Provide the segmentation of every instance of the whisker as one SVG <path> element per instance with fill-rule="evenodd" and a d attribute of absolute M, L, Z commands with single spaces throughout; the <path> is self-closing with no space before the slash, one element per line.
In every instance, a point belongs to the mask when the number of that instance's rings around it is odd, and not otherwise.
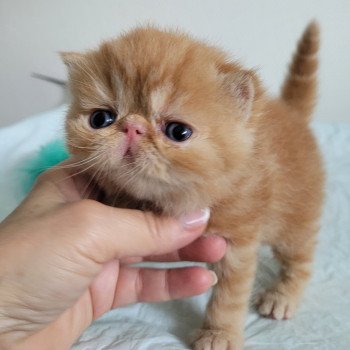
<path fill-rule="evenodd" d="M 87 191 L 94 179 L 96 175 L 100 173 L 101 171 L 101 167 L 99 167 L 90 178 L 90 179 L 84 188 L 81 195 L 83 199 L 84 197 L 85 199 L 85 195 L 87 195 Z"/>
<path fill-rule="evenodd" d="M 67 139 L 67 144 L 76 148 L 87 150 L 96 150 L 100 147 L 94 146 L 84 146 L 75 144 L 68 140 Z"/>
<path fill-rule="evenodd" d="M 89 163 L 99 158 L 100 154 L 97 154 L 92 157 L 89 157 L 71 164 L 59 165 L 55 166 L 56 169 L 67 169 L 77 167 L 88 164 Z"/>
<path fill-rule="evenodd" d="M 73 177 L 74 177 L 80 174 L 85 172 L 91 168 L 99 164 L 99 159 L 98 161 L 83 169 L 75 173 L 63 178 L 64 179 L 62 179 L 57 182 L 61 182 Z"/>

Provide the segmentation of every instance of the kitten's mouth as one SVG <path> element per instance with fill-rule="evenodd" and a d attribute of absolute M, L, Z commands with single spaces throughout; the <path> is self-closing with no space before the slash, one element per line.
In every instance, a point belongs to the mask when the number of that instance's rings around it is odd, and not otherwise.
<path fill-rule="evenodd" d="M 132 144 L 131 146 L 130 142 L 126 141 L 122 147 L 120 151 L 121 160 L 122 159 L 127 159 L 134 158 L 135 154 L 135 150 L 132 149 Z"/>
<path fill-rule="evenodd" d="M 124 158 L 131 158 L 133 157 L 133 153 L 130 148 L 127 148 L 127 149 L 124 154 L 123 157 Z"/>
<path fill-rule="evenodd" d="M 135 159 L 138 150 L 138 146 L 136 142 L 129 137 L 127 137 L 124 142 L 124 143 L 121 148 L 120 155 L 121 153 L 121 159 Z"/>
<path fill-rule="evenodd" d="M 137 150 L 133 149 L 130 147 L 129 147 L 123 152 L 122 159 L 123 160 L 128 162 L 126 163 L 135 163 L 138 157 L 138 153 Z"/>

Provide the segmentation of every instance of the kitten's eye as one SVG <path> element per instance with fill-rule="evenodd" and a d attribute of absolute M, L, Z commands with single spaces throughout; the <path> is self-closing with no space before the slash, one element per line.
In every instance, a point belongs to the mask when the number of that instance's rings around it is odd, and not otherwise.
<path fill-rule="evenodd" d="M 110 125 L 116 120 L 116 116 L 112 111 L 106 110 L 97 110 L 91 114 L 90 119 L 90 124 L 92 128 L 97 129 L 106 127 Z"/>
<path fill-rule="evenodd" d="M 177 142 L 182 142 L 188 139 L 192 134 L 192 129 L 186 125 L 181 123 L 175 122 L 171 122 L 165 125 L 165 135 L 170 139 Z"/>

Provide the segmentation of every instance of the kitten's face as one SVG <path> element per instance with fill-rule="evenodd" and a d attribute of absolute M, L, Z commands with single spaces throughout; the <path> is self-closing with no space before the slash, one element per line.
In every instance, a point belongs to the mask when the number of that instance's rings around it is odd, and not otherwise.
<path fill-rule="evenodd" d="M 136 30 L 114 41 L 106 42 L 98 50 L 82 54 L 64 54 L 64 59 L 70 70 L 70 83 L 73 99 L 67 118 L 67 141 L 71 152 L 82 160 L 83 166 L 100 186 L 111 196 L 122 190 L 138 199 L 154 202 L 168 212 L 177 213 L 208 205 L 229 190 L 230 179 L 247 158 L 252 146 L 252 136 L 247 126 L 247 119 L 251 112 L 254 92 L 251 76 L 240 72 L 238 65 L 226 64 L 226 58 L 222 52 L 194 41 L 183 35 L 163 32 L 150 28 Z"/>

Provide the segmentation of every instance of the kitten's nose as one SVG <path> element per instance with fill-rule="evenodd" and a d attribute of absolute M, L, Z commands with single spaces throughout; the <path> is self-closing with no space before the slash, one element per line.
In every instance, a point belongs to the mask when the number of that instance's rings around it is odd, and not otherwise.
<path fill-rule="evenodd" d="M 146 133 L 146 126 L 139 122 L 133 121 L 127 121 L 123 126 L 123 132 L 127 134 L 129 136 L 133 138 L 141 136 Z"/>

